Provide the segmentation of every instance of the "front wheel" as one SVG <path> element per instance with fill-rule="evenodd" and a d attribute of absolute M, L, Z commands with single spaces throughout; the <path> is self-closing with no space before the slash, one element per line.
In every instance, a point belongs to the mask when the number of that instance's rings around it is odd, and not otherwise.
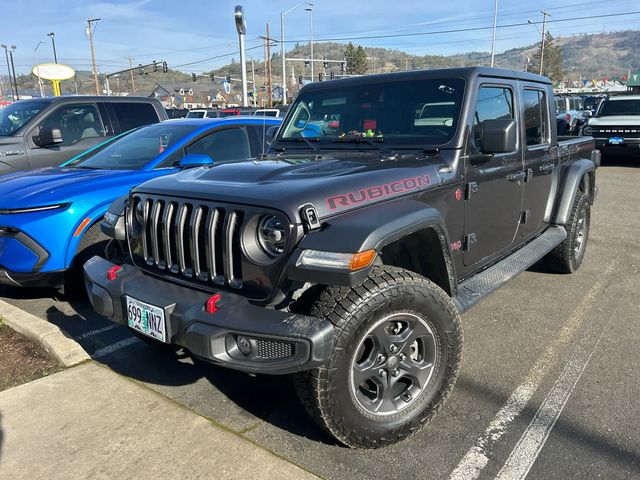
<path fill-rule="evenodd" d="M 394 267 L 374 267 L 370 276 L 362 285 L 352 288 L 330 287 L 321 294 L 312 309 L 311 315 L 326 317 L 335 327 L 333 354 L 328 364 L 296 376 L 296 387 L 305 408 L 318 423 L 341 442 L 350 447 L 375 448 L 400 441 L 418 432 L 442 407 L 453 387 L 459 371 L 462 353 L 462 327 L 456 307 L 444 291 L 421 275 Z"/>

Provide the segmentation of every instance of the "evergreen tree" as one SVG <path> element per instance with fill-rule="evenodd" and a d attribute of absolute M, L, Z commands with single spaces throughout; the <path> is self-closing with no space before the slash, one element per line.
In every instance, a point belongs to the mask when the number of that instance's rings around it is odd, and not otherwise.
<path fill-rule="evenodd" d="M 542 74 L 548 77 L 553 81 L 557 82 L 562 80 L 564 75 L 563 67 L 564 65 L 564 56 L 561 47 L 555 43 L 553 36 L 548 32 L 546 32 L 544 46 L 543 70 Z M 533 57 L 529 71 L 536 73 L 540 72 L 540 61 L 541 53 L 540 44 L 538 44 L 538 48 Z"/>
<path fill-rule="evenodd" d="M 344 53 L 344 57 L 346 60 L 346 74 L 355 74 L 356 64 L 357 62 L 356 49 L 353 44 L 349 42 L 345 49 Z"/>
<path fill-rule="evenodd" d="M 355 73 L 362 75 L 366 73 L 368 69 L 367 56 L 365 51 L 362 46 L 358 46 L 356 50 L 356 69 Z"/>

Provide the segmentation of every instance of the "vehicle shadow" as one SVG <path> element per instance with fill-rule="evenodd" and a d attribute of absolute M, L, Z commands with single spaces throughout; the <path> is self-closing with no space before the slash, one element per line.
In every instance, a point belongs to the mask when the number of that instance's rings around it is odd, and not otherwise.
<path fill-rule="evenodd" d="M 640 168 L 640 156 L 629 156 L 613 155 L 609 154 L 605 155 L 603 153 L 601 163 L 601 168 L 612 167 Z"/>
<path fill-rule="evenodd" d="M 165 348 L 161 343 L 149 345 L 135 338 L 127 327 L 119 326 L 102 334 L 78 339 L 78 333 L 87 329 L 87 324 L 96 329 L 113 324 L 95 314 L 84 298 L 67 298 L 76 313 L 68 315 L 53 306 L 47 310 L 47 319 L 57 325 L 67 333 L 72 332 L 82 347 L 91 355 L 110 345 L 129 339 L 133 340 L 130 345 L 93 359 L 119 374 L 150 385 L 176 388 L 186 395 L 193 384 L 206 380 L 212 404 L 216 402 L 215 396 L 227 399 L 254 417 L 292 434 L 317 442 L 332 445 L 337 444 L 330 436 L 317 426 L 304 410 L 295 391 L 291 376 L 252 375 L 220 367 L 195 358 L 185 349 Z M 213 411 L 213 419 L 221 423 L 225 421 L 215 417 L 216 407 L 212 406 L 208 411 Z"/>

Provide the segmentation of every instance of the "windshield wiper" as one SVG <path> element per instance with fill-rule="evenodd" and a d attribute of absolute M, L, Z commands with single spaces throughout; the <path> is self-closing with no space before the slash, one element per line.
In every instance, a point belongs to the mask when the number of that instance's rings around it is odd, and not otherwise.
<path fill-rule="evenodd" d="M 283 142 L 303 142 L 303 141 L 315 151 L 317 152 L 321 152 L 321 150 L 318 146 L 311 142 L 319 142 L 319 138 L 316 137 L 312 139 L 311 140 L 303 136 L 300 137 L 282 138 L 278 141 Z"/>
<path fill-rule="evenodd" d="M 373 146 L 387 155 L 389 159 L 393 159 L 398 157 L 398 153 L 382 145 L 379 144 L 383 142 L 383 138 L 355 137 L 349 137 L 337 138 L 333 140 L 333 143 L 355 143 L 359 144 L 364 142 L 369 144 Z"/>

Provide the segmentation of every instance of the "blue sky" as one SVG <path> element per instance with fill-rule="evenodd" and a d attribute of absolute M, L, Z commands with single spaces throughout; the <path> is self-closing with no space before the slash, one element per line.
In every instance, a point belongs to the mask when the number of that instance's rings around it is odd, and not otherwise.
<path fill-rule="evenodd" d="M 12 0 L 3 2 L 0 42 L 17 45 L 15 69 L 24 74 L 34 63 L 34 49 L 41 39 L 47 42 L 37 50 L 41 62 L 52 61 L 51 43 L 46 33 L 54 30 L 59 61 L 86 71 L 90 65 L 89 43 L 84 33 L 87 17 L 101 17 L 95 33 L 95 50 L 100 73 L 108 73 L 128 67 L 127 56 L 134 56 L 134 64 L 164 59 L 171 67 L 196 62 L 178 69 L 188 72 L 202 72 L 229 63 L 231 56 L 210 58 L 229 54 L 237 58 L 237 37 L 233 20 L 234 5 L 243 4 L 247 20 L 247 47 L 260 46 L 248 52 L 261 61 L 263 53 L 258 35 L 265 35 L 265 26 L 269 21 L 272 37 L 280 38 L 280 12 L 297 5 L 297 0 L 192 0 L 170 1 L 165 0 L 103 1 L 67 0 L 56 2 L 40 0 Z M 353 39 L 354 43 L 402 50 L 412 54 L 449 54 L 471 51 L 491 51 L 491 30 L 433 34 L 441 30 L 482 28 L 492 26 L 494 0 L 408 1 L 370 0 L 366 1 L 312 0 L 315 40 L 401 34 L 413 34 L 401 37 Z M 640 0 L 592 1 L 560 0 L 499 0 L 498 26 L 541 20 L 540 9 L 546 9 L 551 15 L 548 29 L 556 36 L 640 28 L 640 14 L 557 22 L 566 18 L 640 11 Z M 534 25 L 498 28 L 495 49 L 499 52 L 538 41 L 539 33 Z M 302 5 L 287 15 L 285 27 L 288 41 L 309 42 L 309 14 Z"/>

